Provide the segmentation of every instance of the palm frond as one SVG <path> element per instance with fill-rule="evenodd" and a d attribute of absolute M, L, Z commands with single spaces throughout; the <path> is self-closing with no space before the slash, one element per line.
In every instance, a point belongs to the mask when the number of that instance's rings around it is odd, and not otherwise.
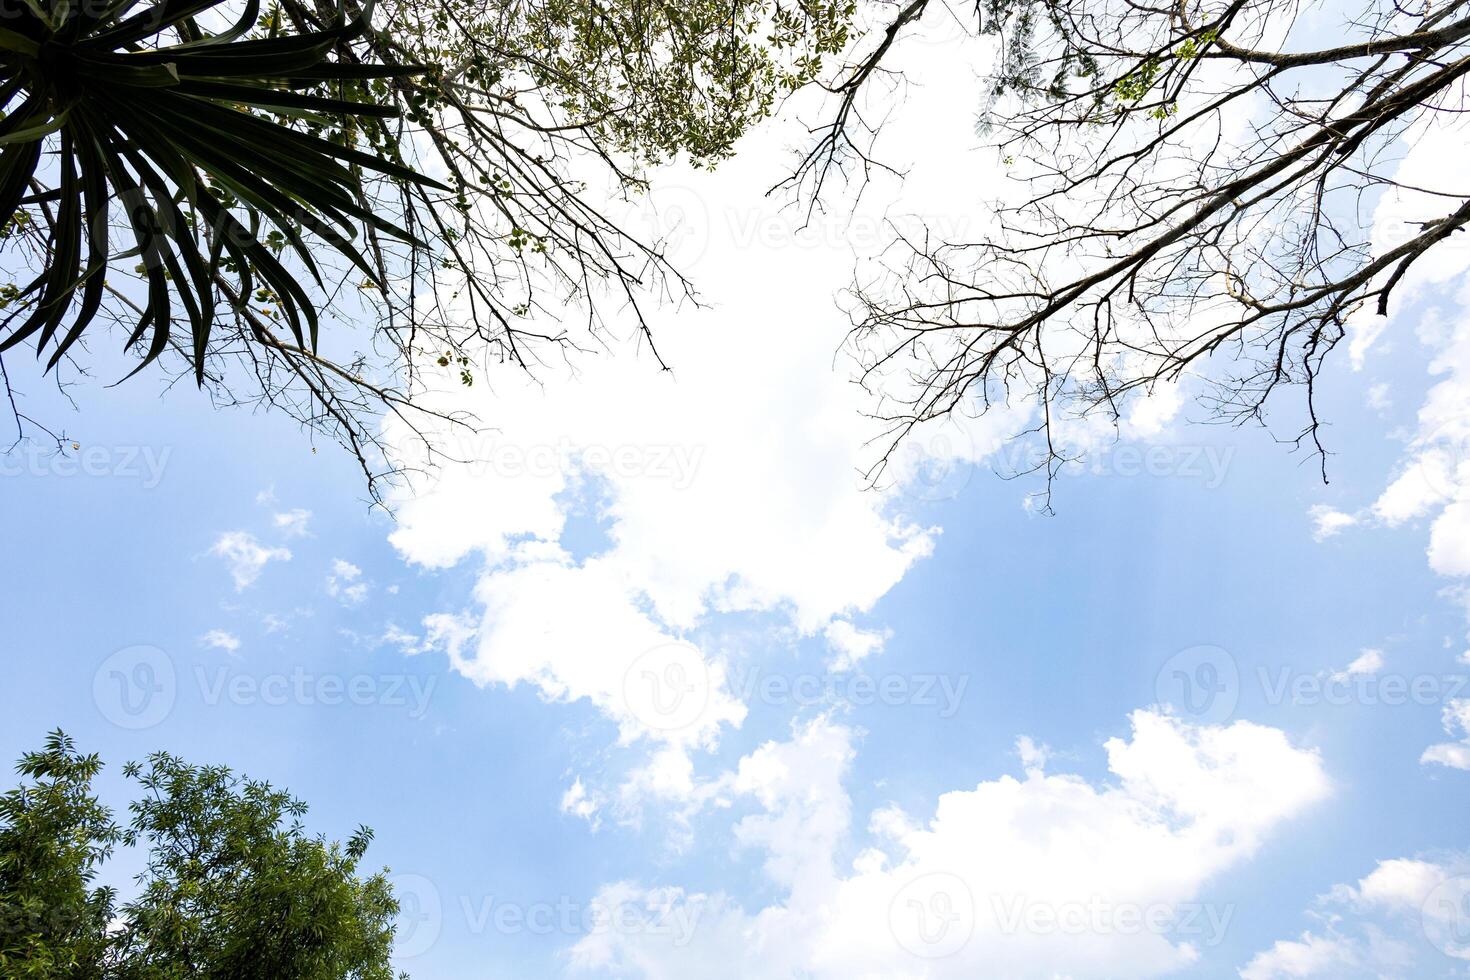
<path fill-rule="evenodd" d="M 206 35 L 195 19 L 224 0 L 126 0 L 81 4 L 60 0 L 0 0 L 0 105 L 8 110 L 0 124 L 0 218 L 7 219 L 28 204 L 45 204 L 48 217 L 43 271 L 20 289 L 0 327 L 0 353 L 31 340 L 50 370 L 84 334 L 101 309 L 109 270 L 125 257 L 138 256 L 147 288 L 128 345 L 145 345 L 140 370 L 168 350 L 175 318 L 187 321 L 191 343 L 182 346 L 202 384 L 217 304 L 216 279 L 228 268 L 237 296 L 250 297 L 257 281 L 270 291 L 299 346 L 316 349 L 320 314 L 312 293 L 262 239 L 283 243 L 318 287 L 322 278 L 312 247 L 321 242 L 381 286 L 380 275 L 353 242 L 362 227 L 419 247 L 424 243 L 374 210 L 363 193 L 361 174 L 449 190 L 394 161 L 292 127 L 280 119 L 392 118 L 398 110 L 354 97 L 366 80 L 422 73 L 424 66 L 386 66 L 334 59 L 333 54 L 365 31 L 372 4 L 350 23 L 342 12 L 323 30 L 287 36 L 248 37 L 260 17 L 258 0 L 251 0 L 229 29 Z M 116 204 L 136 247 L 117 254 L 109 251 L 109 229 Z"/>

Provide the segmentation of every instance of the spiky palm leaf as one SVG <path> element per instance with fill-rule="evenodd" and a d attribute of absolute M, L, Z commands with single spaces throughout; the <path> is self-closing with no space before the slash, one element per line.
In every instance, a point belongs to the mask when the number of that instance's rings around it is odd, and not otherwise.
<path fill-rule="evenodd" d="M 11 108 L 0 123 L 0 221 L 27 205 L 44 205 L 50 217 L 44 267 L 17 297 L 19 308 L 0 324 L 0 353 L 30 338 L 51 369 L 83 334 L 102 306 L 107 268 L 121 258 L 139 255 L 147 282 L 143 313 L 127 345 L 148 343 L 141 368 L 167 349 L 177 299 L 193 335 L 187 352 L 201 383 L 215 314 L 215 279 L 224 265 L 243 303 L 260 284 L 272 292 L 299 346 L 316 348 L 319 312 L 307 288 L 259 237 L 272 227 L 320 286 L 321 275 L 302 231 L 332 248 L 381 286 L 376 270 L 353 243 L 359 225 L 418 245 L 411 235 L 375 213 L 362 194 L 361 170 L 420 184 L 441 186 L 395 162 L 282 124 L 276 116 L 302 116 L 313 120 L 395 116 L 397 109 L 321 94 L 324 85 L 418 73 L 422 68 L 332 61 L 331 52 L 366 29 L 366 12 L 350 24 L 341 15 L 327 29 L 298 35 L 246 38 L 259 18 L 258 0 L 250 0 L 233 28 L 208 36 L 195 19 L 224 0 L 0 0 L 0 106 Z M 120 255 L 109 251 L 109 213 L 116 200 L 137 247 Z M 42 161 L 50 189 L 37 181 Z M 234 206 L 246 210 L 245 223 L 232 212 Z"/>

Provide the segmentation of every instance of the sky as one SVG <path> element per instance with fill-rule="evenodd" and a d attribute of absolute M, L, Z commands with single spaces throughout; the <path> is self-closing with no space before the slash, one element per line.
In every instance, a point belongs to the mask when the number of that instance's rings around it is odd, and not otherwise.
<path fill-rule="evenodd" d="M 137 380 L 75 389 L 76 410 L 33 390 L 82 448 L 62 458 L 21 449 L 4 458 L 6 666 L 0 752 L 13 759 L 59 726 L 108 763 L 99 787 L 119 810 L 129 797 L 120 766 L 159 748 L 273 781 L 310 803 L 309 829 L 341 840 L 362 822 L 377 832 L 367 860 L 390 869 L 403 906 L 394 963 L 415 977 L 1452 977 L 1470 965 L 1470 667 L 1465 580 L 1470 571 L 1470 343 L 1463 245 L 1435 257 L 1388 321 L 1357 323 L 1322 392 L 1330 482 L 1275 429 L 1208 425 L 1189 388 L 1158 392 L 1129 410 L 1114 441 L 1085 433 L 1087 458 L 1060 478 L 1043 513 L 1034 480 L 1017 478 L 1019 414 L 925 431 L 881 489 L 864 484 L 872 433 L 840 349 L 847 324 L 838 293 L 882 249 L 884 220 L 918 214 L 962 234 L 994 177 L 955 93 L 974 85 L 974 69 L 942 28 L 908 49 L 914 80 L 888 139 L 908 171 L 810 223 L 766 194 L 802 133 L 795 111 L 755 134 L 714 174 L 666 169 L 632 219 L 669 238 L 708 306 L 659 309 L 655 326 L 667 373 L 631 340 L 530 379 L 505 368 L 442 398 L 484 420 L 479 436 L 447 435 L 474 464 L 434 470 L 374 510 L 350 458 L 276 415 L 212 409 L 198 393 Z M 1420 184 L 1445 175 L 1464 134 L 1420 133 L 1400 172 Z M 1415 202 L 1390 199 L 1373 216 L 1386 236 Z M 106 873 L 124 889 L 137 861 L 125 854 Z M 407 433 L 384 433 L 406 457 L 417 451 Z"/>

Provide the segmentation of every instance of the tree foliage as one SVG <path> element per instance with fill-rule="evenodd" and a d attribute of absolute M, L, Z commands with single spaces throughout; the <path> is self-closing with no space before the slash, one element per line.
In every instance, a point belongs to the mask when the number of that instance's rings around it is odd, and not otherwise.
<path fill-rule="evenodd" d="M 339 252 L 371 278 L 373 271 L 350 240 L 358 223 L 411 242 L 413 238 L 365 207 L 356 167 L 419 183 L 430 183 L 400 165 L 265 116 L 311 119 L 325 112 L 351 118 L 397 114 L 372 103 L 318 94 L 385 74 L 379 68 L 331 63 L 331 49 L 365 31 L 364 19 L 290 36 L 264 35 L 242 41 L 260 15 L 257 1 L 251 0 L 234 26 L 207 35 L 197 20 L 221 0 L 92 3 L 2 1 L 0 11 L 4 101 L 21 100 L 0 125 L 0 214 L 14 215 L 24 203 L 44 213 L 46 259 L 39 274 L 12 295 L 0 335 L 0 353 L 30 339 L 52 369 L 90 326 L 107 295 L 109 266 L 134 254 L 145 281 L 140 314 L 124 343 L 144 350 L 139 369 L 161 356 L 174 342 L 202 383 L 215 315 L 217 279 L 234 297 L 251 297 L 256 285 L 279 306 L 298 345 L 315 347 L 318 333 L 316 302 L 260 239 L 285 243 L 319 287 L 321 276 L 303 233 Z M 120 204 L 134 247 L 115 258 L 110 248 L 112 200 Z M 180 345 L 171 332 L 175 296 L 185 312 L 192 341 Z M 54 132 L 55 153 L 46 167 L 56 186 L 38 191 L 43 147 Z M 140 41 L 171 37 L 174 43 L 142 48 Z"/>
<path fill-rule="evenodd" d="M 47 350 L 52 367 L 84 371 L 68 335 L 57 345 L 47 327 L 69 282 L 81 281 L 86 313 L 117 320 L 135 353 L 193 377 L 218 402 L 275 407 L 343 442 L 373 483 L 394 465 L 380 454 L 377 415 L 392 411 L 420 432 L 474 421 L 422 411 L 417 396 L 442 385 L 470 384 L 502 362 L 524 369 L 630 332 L 651 348 L 650 299 L 693 296 L 689 282 L 664 259 L 661 242 L 611 214 L 609 199 L 645 193 L 647 168 L 678 156 L 708 167 L 730 156 L 739 137 L 789 93 L 817 78 L 826 58 L 848 45 L 852 0 L 599 0 L 450 0 L 434 4 L 385 0 L 375 10 L 282 0 L 259 12 L 248 2 L 234 26 L 208 40 L 197 18 L 227 0 L 144 0 L 143 10 L 120 22 L 128 6 L 104 5 L 67 20 L 88 43 L 112 48 L 105 66 L 150 81 L 100 95 L 86 121 L 123 98 L 146 143 L 105 139 L 126 166 L 104 157 L 107 187 L 65 162 L 91 144 L 69 137 L 70 115 L 49 135 L 22 121 L 65 110 L 50 94 L 66 75 L 20 40 L 7 49 L 4 131 L 27 132 L 27 142 L 5 149 L 18 174 L 42 146 L 61 151 L 58 165 L 36 168 L 31 190 L 4 199 L 19 203 L 0 244 L 7 270 L 29 267 L 33 283 L 8 289 L 9 316 L 27 318 L 7 342 Z M 102 219 L 110 191 L 153 200 L 147 239 L 180 249 L 180 265 L 145 247 L 135 283 L 87 273 L 131 254 L 115 240 L 129 231 Z M 166 328 L 170 285 L 195 326 L 193 347 L 176 348 Z M 192 100 L 205 102 L 209 136 L 178 123 Z M 198 263 L 182 242 L 195 232 L 209 242 Z M 152 311 L 150 344 L 138 329 L 139 311 Z M 318 344 L 316 319 L 339 321 Z M 580 329 L 559 319 L 569 306 L 583 319 Z M 74 231 L 86 214 L 86 254 Z M 153 164 L 151 183 L 130 152 Z M 232 246 L 242 229 L 258 243 Z M 222 136 L 227 111 L 240 128 Z M 21 16 L 27 0 L 3 0 Z"/>
<path fill-rule="evenodd" d="M 96 755 L 82 756 L 68 737 L 56 731 L 41 751 L 24 755 L 17 770 L 31 782 L 0 796 L 0 973 L 7 977 L 101 978 L 105 980 L 161 980 L 193 978 L 301 978 L 305 980 L 387 980 L 397 904 L 382 873 L 360 876 L 359 865 L 373 834 L 361 827 L 344 845 L 307 835 L 301 822 L 307 807 L 282 791 L 215 766 L 193 766 L 165 752 L 123 769 L 141 790 L 126 826 L 119 827 L 90 787 L 102 764 Z M 100 868 L 116 847 L 145 848 L 148 859 L 125 902 L 113 888 L 94 885 Z"/>
<path fill-rule="evenodd" d="M 77 754 L 71 740 L 58 732 L 48 738 L 44 750 L 23 755 L 16 769 L 31 784 L 0 794 L 0 973 L 8 977 L 101 977 L 107 957 L 109 924 L 115 896 L 110 888 L 93 885 L 99 867 L 122 837 L 112 820 L 112 814 L 92 795 L 91 782 L 102 766 L 98 756 Z"/>

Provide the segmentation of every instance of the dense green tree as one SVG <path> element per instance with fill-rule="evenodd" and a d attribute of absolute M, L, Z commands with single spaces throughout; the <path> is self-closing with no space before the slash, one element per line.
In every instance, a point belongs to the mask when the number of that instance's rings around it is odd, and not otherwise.
<path fill-rule="evenodd" d="M 373 835 L 362 827 L 343 845 L 306 834 L 302 821 L 307 807 L 287 793 L 217 766 L 193 766 L 165 752 L 123 769 L 141 789 L 126 827 L 118 827 L 90 786 L 101 765 L 97 756 L 79 755 L 68 736 L 52 733 L 43 751 L 25 755 L 17 769 L 29 783 L 0 796 L 0 896 L 5 926 L 0 936 L 0 974 L 6 977 L 105 978 L 111 980 L 183 980 L 187 978 L 298 978 L 308 980 L 387 980 L 397 903 L 383 874 L 359 875 L 359 864 Z M 110 888 L 93 886 L 101 863 L 119 846 L 146 850 L 146 864 L 125 902 Z"/>
<path fill-rule="evenodd" d="M 91 782 L 102 766 L 98 756 L 77 754 L 71 740 L 59 732 L 50 735 L 43 750 L 24 754 L 16 769 L 30 783 L 0 795 L 0 975 L 7 977 L 102 977 L 114 897 L 110 889 L 93 885 L 99 866 L 122 836 L 109 811 L 92 795 Z"/>

